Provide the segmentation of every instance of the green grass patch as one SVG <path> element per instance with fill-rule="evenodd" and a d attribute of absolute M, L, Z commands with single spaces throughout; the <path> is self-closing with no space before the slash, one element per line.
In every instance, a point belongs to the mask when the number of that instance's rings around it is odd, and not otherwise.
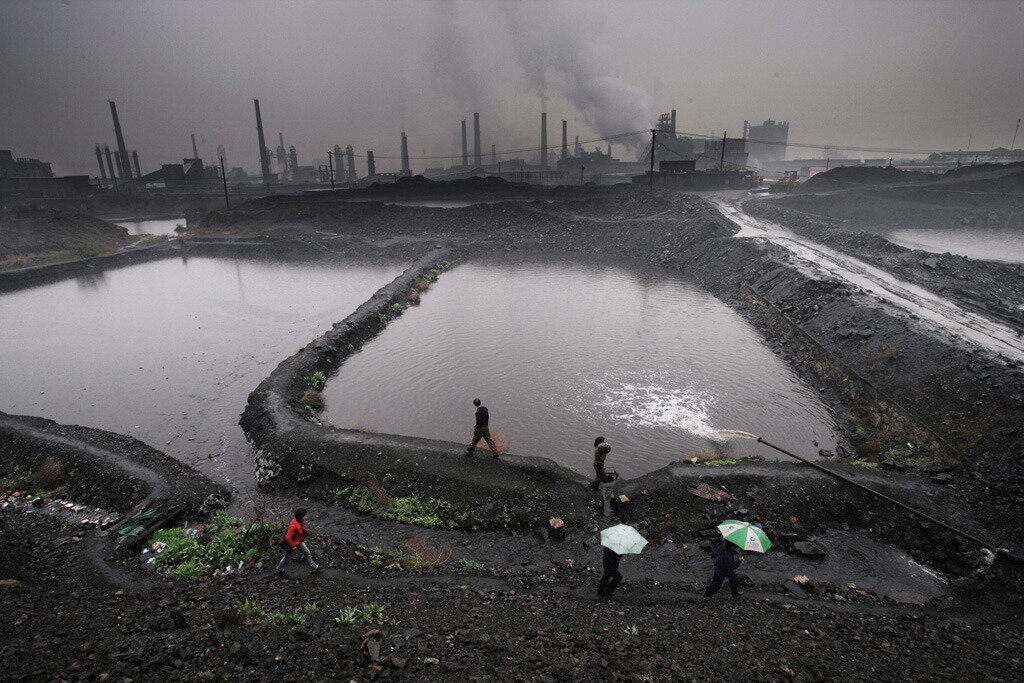
<path fill-rule="evenodd" d="M 275 612 L 268 615 L 267 619 L 271 624 L 280 626 L 293 625 L 299 625 L 304 624 L 306 620 L 306 616 L 297 609 L 291 613 L 281 612 Z"/>
<path fill-rule="evenodd" d="M 723 458 L 705 461 L 697 463 L 698 466 L 720 466 L 737 464 L 738 460 L 734 458 L 730 458 L 726 457 L 728 458 Z"/>
<path fill-rule="evenodd" d="M 247 600 L 238 607 L 238 611 L 245 619 L 254 619 L 263 616 L 265 612 L 261 604 L 257 602 L 249 600 Z"/>
<path fill-rule="evenodd" d="M 437 499 L 422 499 L 415 495 L 398 498 L 391 498 L 385 490 L 377 485 L 373 485 L 369 488 L 351 487 L 334 491 L 335 498 L 350 508 L 365 513 L 371 514 L 382 519 L 429 528 L 458 528 L 460 523 L 469 520 L 469 514 L 457 514 L 449 502 Z"/>
<path fill-rule="evenodd" d="M 404 308 L 401 303 L 396 303 L 392 305 L 392 310 L 396 315 L 400 315 L 404 310 Z"/>
<path fill-rule="evenodd" d="M 870 469 L 880 469 L 880 463 L 873 462 L 861 459 L 857 459 L 850 462 L 851 465 L 853 465 Z"/>
<path fill-rule="evenodd" d="M 339 616 L 334 618 L 335 623 L 350 625 L 357 623 L 368 624 L 374 623 L 381 624 L 385 621 L 385 608 L 377 602 L 354 605 L 347 605 L 339 611 Z"/>
<path fill-rule="evenodd" d="M 486 567 L 484 564 L 470 559 L 463 558 L 458 560 L 458 563 L 461 567 L 472 570 L 482 570 Z"/>

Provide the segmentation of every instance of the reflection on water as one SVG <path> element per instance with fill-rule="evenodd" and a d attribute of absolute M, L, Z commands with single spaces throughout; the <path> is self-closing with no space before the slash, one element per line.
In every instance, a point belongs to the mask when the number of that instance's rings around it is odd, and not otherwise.
<path fill-rule="evenodd" d="M 185 216 L 168 219 L 160 219 L 129 221 L 115 220 L 114 222 L 119 225 L 126 228 L 130 234 L 135 235 L 147 234 L 160 235 L 172 235 L 176 234 L 175 229 L 178 225 L 185 225 Z"/>
<path fill-rule="evenodd" d="M 0 296 L 0 411 L 45 417 L 130 434 L 212 475 L 245 488 L 251 480 L 251 454 L 237 423 L 249 393 L 282 360 L 348 314 L 401 271 L 400 265 L 336 264 L 307 264 L 195 257 L 188 260 L 164 260 L 108 271 Z"/>
<path fill-rule="evenodd" d="M 423 304 L 409 309 L 344 364 L 325 389 L 327 418 L 339 428 L 360 426 L 384 432 L 468 442 L 473 426 L 472 398 L 479 396 L 490 410 L 492 427 L 507 437 L 511 452 L 549 457 L 590 475 L 594 436 L 603 435 L 614 445 L 608 465 L 626 476 L 649 471 L 696 450 L 712 448 L 737 457 L 759 452 L 757 443 L 747 440 L 716 442 L 710 438 L 717 429 L 740 429 L 778 438 L 801 454 L 816 455 L 815 439 L 824 448 L 834 447 L 835 427 L 825 407 L 762 342 L 755 330 L 724 304 L 675 273 L 634 264 L 611 264 L 606 261 L 516 255 L 465 264 L 445 274 L 423 297 Z"/>
<path fill-rule="evenodd" d="M 1024 229 L 1004 228 L 938 229 L 898 229 L 881 233 L 890 241 L 912 249 L 918 249 L 938 253 L 949 252 L 953 254 L 979 259 L 1019 263 L 1024 263 Z"/>

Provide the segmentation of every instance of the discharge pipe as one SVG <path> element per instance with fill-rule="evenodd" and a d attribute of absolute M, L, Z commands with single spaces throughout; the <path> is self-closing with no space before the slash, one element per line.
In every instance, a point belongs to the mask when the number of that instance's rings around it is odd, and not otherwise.
<path fill-rule="evenodd" d="M 953 527 L 921 511 L 907 505 L 898 500 L 870 488 L 846 476 L 830 470 L 812 461 L 773 444 L 758 436 L 756 441 L 767 446 L 814 468 L 836 479 L 842 481 L 909 512 L 954 534 L 964 538 L 1003 557 L 1018 563 L 1024 563 L 1024 559 L 1014 555 L 1004 548 L 999 548 L 968 533 Z"/>

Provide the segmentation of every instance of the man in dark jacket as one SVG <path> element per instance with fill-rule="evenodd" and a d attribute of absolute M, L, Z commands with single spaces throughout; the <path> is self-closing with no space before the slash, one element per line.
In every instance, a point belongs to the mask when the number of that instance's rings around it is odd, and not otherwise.
<path fill-rule="evenodd" d="M 477 407 L 475 415 L 476 421 L 471 442 L 466 450 L 466 456 L 472 456 L 475 450 L 477 443 L 482 439 L 486 442 L 492 453 L 492 458 L 499 458 L 499 453 L 489 431 L 489 414 L 488 409 L 481 404 L 481 399 L 477 398 L 473 400 L 473 404 Z"/>
<path fill-rule="evenodd" d="M 597 591 L 598 595 L 612 595 L 622 579 L 622 575 L 619 571 L 618 567 L 622 556 L 607 547 L 603 547 L 603 574 L 600 580 Z"/>
<path fill-rule="evenodd" d="M 728 578 L 731 592 L 734 598 L 738 597 L 744 593 L 738 589 L 738 579 L 735 572 L 741 565 L 743 558 L 742 550 L 737 554 L 737 548 L 726 540 L 711 552 L 714 559 L 714 577 L 707 589 L 705 595 L 710 598 L 718 591 L 726 578 Z"/>
<path fill-rule="evenodd" d="M 604 482 L 606 477 L 605 470 L 606 457 L 610 452 L 611 448 L 603 436 L 600 436 L 595 439 L 595 447 L 593 464 L 595 472 L 595 479 L 590 488 L 595 491 L 599 488 L 600 484 Z"/>

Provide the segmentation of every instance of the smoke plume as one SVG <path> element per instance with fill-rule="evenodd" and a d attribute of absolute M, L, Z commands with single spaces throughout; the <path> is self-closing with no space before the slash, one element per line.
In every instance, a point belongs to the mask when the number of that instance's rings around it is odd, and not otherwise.
<path fill-rule="evenodd" d="M 625 132 L 644 130 L 650 127 L 652 102 L 646 93 L 623 80 L 614 73 L 614 60 L 594 40 L 583 35 L 583 29 L 578 23 L 568 21 L 556 2 L 540 3 L 505 2 L 499 5 L 509 23 L 516 57 L 532 89 L 544 100 L 553 92 L 561 93 L 574 105 L 583 119 L 603 137 Z"/>

